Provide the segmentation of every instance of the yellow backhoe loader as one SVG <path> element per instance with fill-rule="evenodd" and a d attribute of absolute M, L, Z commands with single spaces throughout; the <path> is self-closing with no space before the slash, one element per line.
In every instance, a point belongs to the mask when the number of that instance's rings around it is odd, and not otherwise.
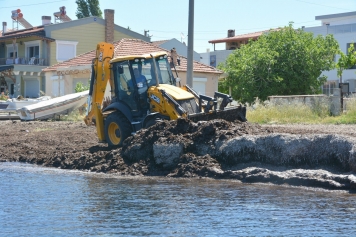
<path fill-rule="evenodd" d="M 92 125 L 94 118 L 99 142 L 106 142 L 110 146 L 121 146 L 126 138 L 141 129 L 150 127 L 160 120 L 175 120 L 179 118 L 191 119 L 195 122 L 220 118 L 232 121 L 237 119 L 241 121 L 246 121 L 246 108 L 242 106 L 231 107 L 227 108 L 227 106 L 232 100 L 230 96 L 216 91 L 214 97 L 198 94 L 193 89 L 186 85 L 181 87 L 179 78 L 173 76 L 171 65 L 171 60 L 165 51 L 141 55 L 130 55 L 113 58 L 114 52 L 114 46 L 109 43 L 101 42 L 97 44 L 95 60 L 93 60 L 92 71 L 88 101 L 87 113 L 84 120 L 87 125 Z M 109 82 L 112 97 L 109 105 L 103 108 L 103 102 L 106 88 Z M 179 82 L 179 86 L 175 85 Z"/>

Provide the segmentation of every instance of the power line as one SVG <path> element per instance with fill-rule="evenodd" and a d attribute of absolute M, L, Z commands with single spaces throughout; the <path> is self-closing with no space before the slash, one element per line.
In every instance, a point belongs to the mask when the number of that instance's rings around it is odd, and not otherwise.
<path fill-rule="evenodd" d="M 348 10 L 349 12 L 350 9 L 341 8 L 329 6 L 321 4 L 309 2 L 301 0 L 294 0 L 296 1 L 305 3 L 309 4 L 322 6 L 332 8 L 344 10 Z"/>
<path fill-rule="evenodd" d="M 255 28 L 248 28 L 235 30 L 235 32 L 238 31 L 236 32 L 246 31 L 250 31 L 247 33 L 252 33 L 251 30 L 265 30 L 281 27 L 280 25 L 278 26 L 261 27 Z M 194 31 L 195 34 L 210 34 L 214 33 L 217 34 L 222 33 L 226 33 L 226 30 L 222 30 L 224 31 Z M 177 33 L 184 32 L 184 30 L 169 31 L 159 30 L 149 29 L 153 32 L 166 33 Z M 314 21 L 307 21 L 305 22 L 299 22 L 297 23 L 293 22 L 293 24 L 300 24 L 312 22 L 316 22 Z M 287 26 L 289 24 L 287 24 L 283 26 Z"/>
<path fill-rule="evenodd" d="M 20 8 L 28 6 L 41 5 L 51 3 L 58 2 L 62 2 L 67 1 L 69 0 L 59 0 L 57 1 L 46 2 L 42 3 L 32 4 L 17 6 L 3 7 L 1 7 L 2 9 L 7 8 Z"/>
<path fill-rule="evenodd" d="M 253 28 L 239 29 L 234 31 L 237 32 L 241 32 L 241 34 L 245 34 L 254 33 L 251 31 L 258 31 L 271 29 L 276 28 L 281 26 L 271 26 L 269 27 L 263 27 Z M 226 33 L 226 31 L 196 31 L 193 33 L 197 35 L 212 34 L 219 34 Z M 308 24 L 303 26 L 308 27 L 315 27 L 320 26 L 320 23 L 319 23 L 314 20 L 313 21 L 297 22 L 299 23 L 293 22 L 293 25 L 300 25 L 305 23 L 309 23 L 313 22 L 315 24 Z M 167 33 L 178 34 L 180 35 L 184 30 L 171 31 L 157 30 L 151 30 L 151 32 Z M 334 23 L 344 21 L 342 20 L 336 20 L 338 21 L 333 21 Z M 159 38 L 168 38 L 166 37 L 156 37 Z M 210 39 L 212 38 L 210 37 L 209 37 Z M 294 27 L 297 28 L 299 27 Z M 246 32 L 248 33 L 243 33 Z"/>

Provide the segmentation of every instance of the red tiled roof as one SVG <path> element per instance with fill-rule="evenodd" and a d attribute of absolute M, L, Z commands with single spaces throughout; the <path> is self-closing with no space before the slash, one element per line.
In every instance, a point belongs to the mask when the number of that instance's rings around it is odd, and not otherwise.
<path fill-rule="evenodd" d="M 15 30 L 13 29 L 7 29 L 6 32 L 13 32 Z M 4 31 L 0 30 L 0 38 L 2 36 L 2 32 Z"/>
<path fill-rule="evenodd" d="M 264 30 L 266 31 L 261 31 L 257 32 L 244 34 L 231 37 L 223 38 L 222 39 L 210 40 L 209 43 L 216 43 L 229 42 L 242 40 L 257 39 L 259 37 L 264 33 L 269 32 L 269 30 Z"/>
<path fill-rule="evenodd" d="M 26 29 L 19 30 L 13 31 L 8 31 L 3 34 L 5 35 L 0 35 L 0 41 L 3 41 L 15 38 L 24 38 L 28 37 L 33 36 L 43 39 L 46 39 L 51 41 L 55 41 L 54 39 L 47 37 L 46 37 L 43 25 L 38 27 L 34 27 Z"/>
<path fill-rule="evenodd" d="M 158 41 L 152 41 L 151 43 L 157 46 L 159 46 L 164 43 L 168 42 L 170 40 L 162 40 Z"/>
<path fill-rule="evenodd" d="M 59 68 L 65 68 L 69 67 L 78 66 L 91 65 L 92 63 L 92 61 L 95 57 L 95 50 L 92 50 L 92 51 L 79 55 L 74 58 L 67 60 L 63 62 L 58 63 L 43 69 L 42 71 L 54 71 L 58 69 Z"/>
<path fill-rule="evenodd" d="M 129 55 L 139 55 L 161 51 L 165 51 L 169 55 L 169 51 L 154 45 L 154 44 L 137 39 L 123 39 L 113 43 L 115 48 L 114 53 L 114 57 Z M 83 54 L 71 59 L 51 66 L 42 70 L 45 71 L 54 71 L 60 68 L 74 67 L 75 66 L 91 65 L 92 61 L 95 57 L 95 50 L 91 51 Z M 206 72 L 213 73 L 222 74 L 223 72 L 213 67 L 194 61 L 193 64 L 193 72 Z M 187 58 L 180 56 L 180 66 L 176 66 L 176 71 L 187 71 Z"/>

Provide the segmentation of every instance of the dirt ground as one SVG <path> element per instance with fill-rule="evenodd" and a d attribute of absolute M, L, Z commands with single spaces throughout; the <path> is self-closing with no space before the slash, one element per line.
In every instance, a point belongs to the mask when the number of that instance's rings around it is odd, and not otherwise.
<path fill-rule="evenodd" d="M 143 129 L 135 135 L 128 138 L 122 148 L 109 149 L 106 144 L 98 143 L 95 126 L 87 126 L 82 122 L 44 121 L 37 121 L 25 122 L 8 120 L 0 121 L 1 139 L 0 162 L 23 162 L 65 169 L 74 169 L 123 175 L 138 176 L 155 176 L 197 178 L 205 177 L 219 179 L 237 179 L 243 182 L 264 182 L 278 184 L 297 185 L 330 189 L 352 190 L 356 189 L 355 173 L 334 164 L 316 164 L 312 166 L 300 164 L 293 166 L 280 166 L 266 162 L 248 161 L 231 164 L 227 163 L 220 157 L 209 154 L 208 149 L 202 151 L 202 147 L 214 147 L 218 141 L 223 142 L 235 137 L 277 134 L 332 134 L 356 139 L 356 125 L 259 125 L 246 122 L 229 122 L 222 120 L 195 123 L 184 120 L 161 122 L 147 129 Z M 163 144 L 182 144 L 184 153 L 179 155 L 179 160 L 169 166 L 158 164 L 154 158 L 154 147 L 156 143 Z"/>

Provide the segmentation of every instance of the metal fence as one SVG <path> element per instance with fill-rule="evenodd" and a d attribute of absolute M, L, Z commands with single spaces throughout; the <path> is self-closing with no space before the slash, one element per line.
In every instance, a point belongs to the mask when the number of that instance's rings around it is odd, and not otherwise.
<path fill-rule="evenodd" d="M 0 65 L 13 65 L 17 64 L 22 65 L 33 65 L 44 66 L 48 66 L 47 60 L 43 58 L 40 58 L 32 57 L 30 58 L 14 58 L 16 59 L 10 58 L 0 58 Z"/>

